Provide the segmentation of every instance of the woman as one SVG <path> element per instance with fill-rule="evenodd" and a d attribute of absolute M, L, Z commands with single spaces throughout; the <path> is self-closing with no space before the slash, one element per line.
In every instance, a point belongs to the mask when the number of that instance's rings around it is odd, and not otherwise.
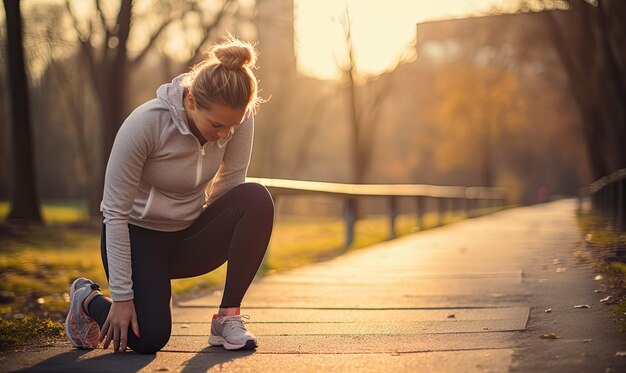
<path fill-rule="evenodd" d="M 171 332 L 171 279 L 196 276 L 212 271 L 228 261 L 225 286 L 219 312 L 213 316 L 209 344 L 230 349 L 252 349 L 257 347 L 256 338 L 245 328 L 239 306 L 262 261 L 272 230 L 274 209 L 271 197 L 262 185 L 244 182 L 252 147 L 254 110 L 260 101 L 257 95 L 257 81 L 251 70 L 257 58 L 251 44 L 232 39 L 211 48 L 207 59 L 158 89 L 156 98 L 140 106 L 125 120 L 116 137 L 106 171 L 102 209 L 104 220 L 101 244 L 101 253 L 112 299 L 102 296 L 96 283 L 81 277 L 71 285 L 71 305 L 65 324 L 67 337 L 75 348 L 96 348 L 104 339 L 104 349 L 113 341 L 114 350 L 124 352 L 129 347 L 138 353 L 156 353 L 168 342 Z"/>

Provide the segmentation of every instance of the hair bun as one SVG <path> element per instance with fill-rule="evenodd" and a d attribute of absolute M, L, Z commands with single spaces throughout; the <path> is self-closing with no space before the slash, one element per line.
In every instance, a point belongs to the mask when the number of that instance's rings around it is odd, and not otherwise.
<path fill-rule="evenodd" d="M 236 41 L 230 41 L 229 43 L 218 45 L 213 51 L 214 55 L 225 68 L 230 69 L 244 68 L 255 65 L 256 59 L 256 54 L 252 46 L 247 43 Z"/>

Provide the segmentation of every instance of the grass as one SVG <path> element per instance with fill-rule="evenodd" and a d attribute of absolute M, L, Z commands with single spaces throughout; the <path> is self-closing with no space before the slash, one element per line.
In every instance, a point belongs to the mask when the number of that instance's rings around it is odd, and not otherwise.
<path fill-rule="evenodd" d="M 88 212 L 86 206 L 82 203 L 78 201 L 61 201 L 54 200 L 50 201 L 47 201 L 43 204 L 41 213 L 44 220 L 47 224 L 61 225 L 63 224 L 79 222 L 85 220 L 88 216 Z M 0 202 L 0 221 L 4 220 L 9 213 L 10 205 L 6 202 Z"/>
<path fill-rule="evenodd" d="M 18 320 L 10 320 L 0 319 L 0 344 L 0 348 L 5 348 L 20 345 L 24 341 L 32 340 L 33 336 L 37 336 L 39 343 L 60 338 L 64 335 L 64 328 L 62 324 L 53 321 L 49 319 L 43 319 L 28 317 Z"/>
<path fill-rule="evenodd" d="M 622 262 L 623 258 L 616 254 L 616 248 L 626 248 L 626 234 L 617 230 L 607 222 L 597 216 L 587 213 L 580 213 L 577 218 L 577 222 L 580 230 L 585 237 L 585 245 L 592 260 L 594 269 L 605 276 L 609 292 L 614 299 L 612 303 L 612 310 L 616 318 L 617 327 L 620 332 L 626 332 L 626 263 Z M 578 257 L 584 255 L 579 250 L 574 252 L 574 255 Z"/>
<path fill-rule="evenodd" d="M 98 230 L 83 228 L 75 224 L 86 218 L 86 210 L 79 204 L 46 203 L 43 207 L 43 215 L 47 226 L 19 231 L 0 226 L 0 333 L 0 346 L 5 347 L 22 343 L 27 336 L 40 335 L 46 338 L 59 335 L 69 303 L 69 284 L 77 277 L 87 277 L 99 283 L 104 293 L 108 294 L 107 283 L 100 256 L 100 238 Z M 265 261 L 260 274 L 276 271 L 282 271 L 343 254 L 344 225 L 342 219 L 332 218 L 282 216 L 277 220 Z M 222 285 L 225 278 L 226 269 L 225 265 L 215 271 L 198 277 L 171 281 L 174 299 L 183 299 Z M 386 240 L 389 234 L 386 216 L 371 216 L 357 221 L 355 228 L 355 241 L 348 250 L 353 250 Z M 414 216 L 399 215 L 396 222 L 397 235 L 402 236 L 416 231 Z M 424 215 L 425 229 L 439 225 L 436 213 Z M 0 222 L 8 214 L 8 207 L 6 203 L 0 203 Z M 465 216 L 448 214 L 444 219 L 445 224 L 461 219 Z M 46 332 L 31 334 L 38 328 L 43 328 Z"/>

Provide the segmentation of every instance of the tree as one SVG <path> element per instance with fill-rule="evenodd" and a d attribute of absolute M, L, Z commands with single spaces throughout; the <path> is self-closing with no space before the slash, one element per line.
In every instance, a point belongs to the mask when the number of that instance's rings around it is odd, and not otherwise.
<path fill-rule="evenodd" d="M 24 59 L 24 54 L 22 40 L 22 21 L 19 1 L 4 0 L 7 23 L 7 45 L 11 104 L 13 171 L 13 186 L 11 196 L 11 211 L 7 219 L 29 223 L 41 223 L 42 220 L 36 186 L 32 146 L 31 128 L 28 97 L 28 89 Z"/>
<path fill-rule="evenodd" d="M 568 78 L 570 94 L 583 118 L 583 128 L 593 176 L 599 178 L 626 166 L 626 147 L 622 146 L 626 135 L 626 57 L 624 46 L 626 42 L 626 28 L 623 21 L 626 17 L 626 2 L 618 0 L 594 0 L 535 1 L 521 0 L 521 11 L 541 11 L 549 31 L 550 42 L 558 54 L 562 66 Z M 554 10 L 564 8 L 568 9 L 563 12 Z"/>
<path fill-rule="evenodd" d="M 11 150 L 9 130 L 10 125 L 8 120 L 0 120 L 0 199 L 8 200 L 10 193 L 10 182 L 12 181 L 10 164 L 11 160 L 10 153 Z M 0 118 L 9 118 L 7 103 L 8 104 L 4 98 L 7 94 L 7 90 L 3 89 L 0 93 Z M 4 74 L 5 66 L 7 66 L 5 53 L 0 53 L 0 64 L 1 68 L 0 79 L 0 87 L 5 88 L 7 83 L 5 79 L 9 78 Z M 6 49 L 6 29 L 0 26 L 0 50 L 5 51 Z"/>
<path fill-rule="evenodd" d="M 437 162 L 440 169 L 447 170 L 466 165 L 473 160 L 477 161 L 476 167 L 479 171 L 481 185 L 489 187 L 495 186 L 494 161 L 498 158 L 494 156 L 494 145 L 507 135 L 514 134 L 526 120 L 526 105 L 520 94 L 518 80 L 514 73 L 502 67 L 486 66 L 482 67 L 458 63 L 443 66 L 438 76 L 437 89 L 441 98 L 437 107 L 435 117 L 442 135 L 440 143 L 436 150 Z"/>
<path fill-rule="evenodd" d="M 345 14 L 340 21 L 344 34 L 346 45 L 346 55 L 345 62 L 339 66 L 345 80 L 346 91 L 348 104 L 348 115 L 351 132 L 350 148 L 352 149 L 352 153 L 354 172 L 353 177 L 355 183 L 364 183 L 370 165 L 379 122 L 380 110 L 390 91 L 392 79 L 381 79 L 377 82 L 369 76 L 364 78 L 357 70 L 355 54 L 353 45 L 351 25 L 349 11 L 346 5 Z M 403 62 L 405 62 L 407 56 L 403 54 L 388 71 L 392 71 Z M 361 87 L 358 86 L 357 81 L 362 81 Z M 407 49 L 411 49 L 415 46 L 407 46 Z"/>

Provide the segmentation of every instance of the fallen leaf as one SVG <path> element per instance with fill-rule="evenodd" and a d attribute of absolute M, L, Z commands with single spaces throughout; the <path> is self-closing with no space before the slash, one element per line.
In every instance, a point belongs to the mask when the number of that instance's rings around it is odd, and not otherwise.
<path fill-rule="evenodd" d="M 583 308 L 590 309 L 591 307 L 590 305 L 586 304 L 583 304 L 579 305 L 575 305 L 574 308 Z"/>
<path fill-rule="evenodd" d="M 550 308 L 547 309 L 543 312 L 547 313 L 551 313 L 552 311 L 552 309 Z"/>
<path fill-rule="evenodd" d="M 44 304 L 45 302 L 44 298 L 38 298 L 37 301 L 38 304 Z"/>
<path fill-rule="evenodd" d="M 189 325 L 184 324 L 179 327 L 183 328 L 189 328 Z"/>
<path fill-rule="evenodd" d="M 626 357 L 626 351 L 620 351 L 616 352 L 615 356 L 618 357 Z"/>
<path fill-rule="evenodd" d="M 605 291 L 597 289 L 593 291 L 595 292 L 593 293 L 602 293 Z"/>
<path fill-rule="evenodd" d="M 603 279 L 603 276 L 601 275 L 596 275 L 594 278 L 594 280 L 598 281 Z"/>
<path fill-rule="evenodd" d="M 599 301 L 603 303 L 606 302 L 610 302 L 612 298 L 612 296 L 608 296 L 604 298 Z"/>
<path fill-rule="evenodd" d="M 559 259 L 553 259 L 553 264 L 555 265 L 560 263 Z"/>
<path fill-rule="evenodd" d="M 558 337 L 553 333 L 547 333 L 540 336 L 541 339 L 558 339 Z"/>
<path fill-rule="evenodd" d="M 556 270 L 557 273 L 562 273 L 567 271 L 567 268 L 563 267 L 557 267 Z"/>
<path fill-rule="evenodd" d="M 455 315 L 454 314 L 450 314 L 446 317 L 449 318 L 455 318 Z"/>
<path fill-rule="evenodd" d="M 592 234 L 586 234 L 585 239 L 588 243 L 589 242 L 591 241 L 593 237 Z"/>
<path fill-rule="evenodd" d="M 592 339 L 585 339 L 584 338 L 583 343 L 588 343 L 592 341 Z"/>

